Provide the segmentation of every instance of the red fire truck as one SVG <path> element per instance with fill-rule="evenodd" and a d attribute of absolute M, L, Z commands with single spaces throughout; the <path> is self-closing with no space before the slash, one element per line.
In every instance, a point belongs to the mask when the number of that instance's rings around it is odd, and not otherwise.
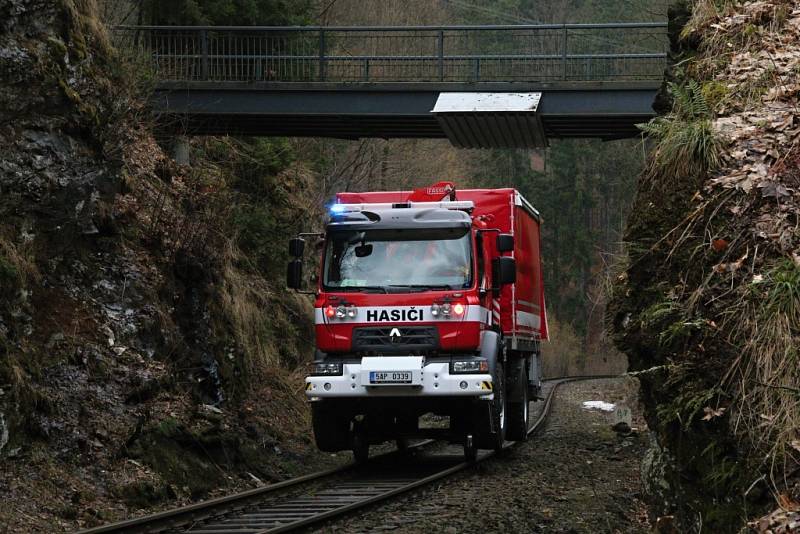
<path fill-rule="evenodd" d="M 324 451 L 352 450 L 357 460 L 366 459 L 370 444 L 419 437 L 437 437 L 463 444 L 465 457 L 474 459 L 479 448 L 500 449 L 506 440 L 526 440 L 530 400 L 536 399 L 540 388 L 540 342 L 548 338 L 540 254 L 540 215 L 515 189 L 456 190 L 451 182 L 442 182 L 416 191 L 339 193 L 330 209 L 330 219 L 323 234 L 302 234 L 290 241 L 289 287 L 301 291 L 303 284 L 302 266 L 306 238 L 323 239 L 315 294 L 316 352 L 312 372 L 306 379 L 306 393 L 311 402 L 314 435 L 319 448 Z M 420 417 L 426 414 L 441 415 L 439 428 L 420 427 Z"/>

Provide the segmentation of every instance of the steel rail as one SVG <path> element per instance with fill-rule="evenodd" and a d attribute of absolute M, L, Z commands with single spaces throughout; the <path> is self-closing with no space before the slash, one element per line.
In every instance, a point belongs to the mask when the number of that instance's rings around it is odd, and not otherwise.
<path fill-rule="evenodd" d="M 298 530 L 392 498 L 445 478 L 496 456 L 501 451 L 490 451 L 480 455 L 474 462 L 464 461 L 410 481 L 395 481 L 375 482 L 356 479 L 332 486 L 314 496 L 290 500 L 276 506 L 247 510 L 259 501 L 263 501 L 276 491 L 294 488 L 306 483 L 358 470 L 362 465 L 352 464 L 304 476 L 267 486 L 142 517 L 81 531 L 79 534 L 97 534 L 113 532 L 162 532 L 166 529 L 187 528 L 186 532 L 213 534 L 241 532 L 251 534 L 273 534 Z M 561 385 L 574 381 L 615 378 L 619 375 L 598 375 L 565 377 L 545 380 L 553 383 L 538 418 L 528 429 L 527 435 L 531 436 L 540 430 L 550 413 L 556 392 Z M 374 463 L 400 453 L 395 451 L 370 458 L 369 463 Z M 506 451 L 516 446 L 519 442 L 507 442 L 501 450 Z M 420 449 L 435 441 L 428 440 L 409 448 Z M 350 494 L 340 495 L 337 489 L 350 490 Z M 235 513 L 239 515 L 232 518 L 223 516 Z M 197 522 L 211 520 L 203 526 Z"/>
<path fill-rule="evenodd" d="M 231 511 L 246 505 L 253 501 L 263 500 L 264 497 L 279 490 L 289 489 L 303 484 L 345 473 L 359 467 L 355 462 L 338 467 L 329 469 L 241 492 L 188 505 L 183 507 L 171 509 L 138 518 L 134 518 L 110 524 L 79 531 L 79 534 L 100 534 L 110 532 L 120 533 L 127 532 L 143 532 L 142 526 L 150 525 L 155 528 L 162 526 L 169 528 L 192 521 L 203 519 Z M 408 447 L 411 450 L 420 449 L 435 442 L 435 440 L 426 440 Z M 398 451 L 392 451 L 381 455 L 370 458 L 370 462 L 402 453 Z"/>

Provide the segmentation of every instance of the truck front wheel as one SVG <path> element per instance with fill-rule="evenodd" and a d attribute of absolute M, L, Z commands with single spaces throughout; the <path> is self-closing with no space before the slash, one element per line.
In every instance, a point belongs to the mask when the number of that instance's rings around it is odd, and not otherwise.
<path fill-rule="evenodd" d="M 493 373 L 493 383 L 494 399 L 489 406 L 479 405 L 474 423 L 475 427 L 475 441 L 478 448 L 487 449 L 501 450 L 506 438 L 507 406 L 505 391 L 505 383 L 502 363 L 498 362 Z"/>
<path fill-rule="evenodd" d="M 312 425 L 315 439 L 317 446 L 321 451 L 328 452 L 336 452 L 350 448 L 350 418 L 340 413 L 339 411 L 328 406 L 323 402 L 312 403 Z"/>

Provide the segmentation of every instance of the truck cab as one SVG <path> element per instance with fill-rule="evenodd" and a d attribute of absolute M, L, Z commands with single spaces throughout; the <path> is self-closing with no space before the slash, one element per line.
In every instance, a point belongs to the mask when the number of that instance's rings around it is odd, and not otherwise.
<path fill-rule="evenodd" d="M 341 194 L 331 208 L 324 234 L 316 289 L 314 293 L 316 351 L 311 373 L 306 379 L 306 393 L 311 403 L 314 434 L 321 451 L 353 450 L 358 461 L 367 457 L 370 444 L 394 439 L 401 443 L 416 437 L 437 437 L 463 444 L 467 457 L 474 457 L 478 448 L 501 448 L 506 439 L 526 439 L 528 402 L 538 392 L 538 339 L 531 335 L 528 351 L 509 341 L 502 325 L 502 295 L 507 289 L 512 293 L 518 275 L 514 235 L 493 224 L 497 218 L 476 208 L 476 200 L 456 200 L 450 189 L 447 199 L 431 200 L 429 189 L 399 195 L 402 202 L 390 194 Z M 291 241 L 290 252 L 296 257 L 289 265 L 288 286 L 301 290 L 304 235 Z M 433 413 L 446 423 L 430 428 L 420 427 L 420 416 Z"/>

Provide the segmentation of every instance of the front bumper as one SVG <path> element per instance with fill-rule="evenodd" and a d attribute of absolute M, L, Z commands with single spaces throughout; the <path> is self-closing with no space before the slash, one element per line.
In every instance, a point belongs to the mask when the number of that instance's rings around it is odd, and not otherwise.
<path fill-rule="evenodd" d="M 492 378 L 490 374 L 449 374 L 449 362 L 432 362 L 423 365 L 420 374 L 419 385 L 370 385 L 361 363 L 344 363 L 342 376 L 310 376 L 306 378 L 306 396 L 312 400 L 325 398 L 380 397 L 473 397 L 489 400 L 494 399 Z M 467 386 L 462 388 L 462 382 Z"/>

